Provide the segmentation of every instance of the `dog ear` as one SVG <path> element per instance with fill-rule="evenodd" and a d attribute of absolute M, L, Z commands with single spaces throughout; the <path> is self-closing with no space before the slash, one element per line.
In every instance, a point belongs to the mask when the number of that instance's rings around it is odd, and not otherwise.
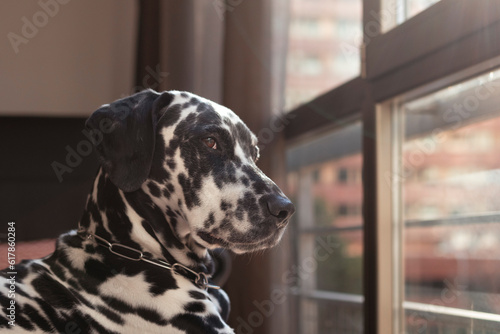
<path fill-rule="evenodd" d="M 86 127 L 91 130 L 93 141 L 103 168 L 116 186 L 126 192 L 138 190 L 149 175 L 155 146 L 156 126 L 163 108 L 169 105 L 173 99 L 173 95 L 167 92 L 159 93 L 152 90 L 146 90 L 106 105 L 104 105 L 93 113 L 86 122 Z"/>

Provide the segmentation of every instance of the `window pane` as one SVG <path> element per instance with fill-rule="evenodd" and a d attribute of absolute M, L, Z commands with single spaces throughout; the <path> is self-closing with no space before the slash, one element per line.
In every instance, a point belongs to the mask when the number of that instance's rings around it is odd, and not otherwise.
<path fill-rule="evenodd" d="M 382 0 L 383 7 L 385 12 L 382 16 L 383 20 L 382 24 L 384 32 L 389 30 L 402 23 L 414 16 L 418 14 L 426 9 L 441 0 Z"/>
<path fill-rule="evenodd" d="M 299 323 L 300 333 L 309 334 L 333 332 L 362 333 L 362 254 L 363 250 L 362 197 L 361 171 L 362 165 L 361 146 L 362 128 L 359 122 L 344 127 L 318 139 L 290 148 L 287 153 L 288 177 L 289 189 L 297 206 L 297 213 L 293 222 L 294 242 L 296 246 L 295 274 L 290 281 L 298 295 Z M 351 316 L 340 321 L 334 320 L 340 313 Z"/>
<path fill-rule="evenodd" d="M 363 333 L 363 329 L 362 304 L 354 304 L 328 300 L 323 300 L 304 298 L 301 303 L 301 310 L 304 320 L 301 326 L 301 333 L 311 334 L 312 333 Z"/>
<path fill-rule="evenodd" d="M 297 146 L 289 150 L 287 160 L 288 167 L 301 179 L 302 185 L 301 192 L 307 193 L 312 210 L 307 222 L 301 222 L 301 227 L 310 227 L 314 226 L 323 227 L 328 226 L 342 228 L 360 226 L 362 222 L 362 188 L 361 123 L 355 123 L 312 142 Z"/>
<path fill-rule="evenodd" d="M 290 109 L 319 95 L 359 75 L 360 71 L 360 57 L 359 50 L 362 40 L 362 0 L 290 0 L 289 48 L 287 57 L 286 108 Z"/>
<path fill-rule="evenodd" d="M 500 327 L 500 234 L 500 71 L 495 71 L 399 106 L 404 120 L 404 134 L 399 172 L 395 179 L 402 184 L 402 207 L 404 228 L 404 264 L 406 333 L 435 333 L 486 333 L 493 328 L 498 332 Z"/>
<path fill-rule="evenodd" d="M 419 13 L 423 11 L 432 5 L 440 1 L 441 0 L 406 0 L 406 19 L 408 19 Z"/>
<path fill-rule="evenodd" d="M 313 252 L 317 252 L 318 257 L 315 289 L 325 291 L 332 291 L 362 295 L 362 229 L 352 231 L 332 234 L 325 236 L 312 237 Z M 311 237 L 307 235 L 303 235 L 301 245 L 306 246 L 308 241 L 307 239 Z"/>

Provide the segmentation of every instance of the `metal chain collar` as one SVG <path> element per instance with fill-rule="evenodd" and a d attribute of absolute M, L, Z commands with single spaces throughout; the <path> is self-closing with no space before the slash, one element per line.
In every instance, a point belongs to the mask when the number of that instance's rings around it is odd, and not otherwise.
<path fill-rule="evenodd" d="M 123 258 L 133 261 L 143 261 L 153 265 L 167 269 L 175 273 L 183 276 L 189 278 L 183 271 L 191 273 L 194 277 L 193 282 L 199 287 L 205 290 L 209 288 L 214 289 L 220 289 L 219 286 L 210 284 L 208 280 L 211 276 L 208 275 L 202 272 L 196 272 L 188 267 L 178 263 L 171 264 L 165 261 L 152 259 L 145 257 L 144 253 L 141 251 L 128 246 L 117 243 L 112 243 L 101 237 L 87 231 L 81 227 L 78 228 L 77 234 L 84 239 L 90 240 L 93 239 L 97 244 L 107 248 L 112 253 Z M 120 249 L 125 249 L 138 255 L 135 257 L 120 253 Z M 102 244 L 98 242 L 97 241 L 103 242 Z"/>

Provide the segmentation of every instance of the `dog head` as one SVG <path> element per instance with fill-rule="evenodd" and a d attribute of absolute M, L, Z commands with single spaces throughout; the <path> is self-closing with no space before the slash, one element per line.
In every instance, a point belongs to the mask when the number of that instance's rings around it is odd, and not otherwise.
<path fill-rule="evenodd" d="M 96 146 L 104 170 L 113 183 L 124 192 L 144 191 L 168 218 L 169 226 L 180 240 L 190 239 L 209 249 L 222 247 L 240 253 L 271 247 L 279 241 L 288 222 L 295 209 L 293 205 L 277 186 L 255 165 L 259 155 L 256 137 L 239 118 L 229 109 L 190 93 L 173 91 L 159 93 L 147 90 L 101 107 L 89 119 L 86 124 L 94 132 L 101 131 L 102 139 Z M 166 226 L 152 226 L 156 233 L 163 231 Z"/>

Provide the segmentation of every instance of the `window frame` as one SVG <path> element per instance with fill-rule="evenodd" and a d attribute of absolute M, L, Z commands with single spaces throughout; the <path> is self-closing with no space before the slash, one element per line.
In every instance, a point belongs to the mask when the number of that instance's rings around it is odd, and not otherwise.
<path fill-rule="evenodd" d="M 386 187 L 382 171 L 393 170 L 398 149 L 392 149 L 393 115 L 386 110 L 392 108 L 390 100 L 426 85 L 422 90 L 436 90 L 444 84 L 441 80 L 450 80 L 455 74 L 481 64 L 486 68 L 494 68 L 494 59 L 500 55 L 500 39 L 493 38 L 500 35 L 500 2 L 493 0 L 485 0 L 479 3 L 466 0 L 442 0 L 401 24 L 382 34 L 378 32 L 370 35 L 370 27 L 378 25 L 373 13 L 381 13 L 383 0 L 363 0 L 363 23 L 364 43 L 361 47 L 362 67 L 360 76 L 290 111 L 293 121 L 285 128 L 284 137 L 287 145 L 303 142 L 339 127 L 357 118 L 361 118 L 363 130 L 363 242 L 364 332 L 372 334 L 398 333 L 399 320 L 403 318 L 401 312 L 402 292 L 393 288 L 395 283 L 401 290 L 401 250 L 397 240 L 401 240 L 402 230 L 393 223 L 398 214 L 390 200 L 396 190 Z M 466 26 L 455 18 L 463 13 L 468 13 Z M 447 23 L 446 29 L 442 29 L 441 21 Z M 399 50 L 388 54 L 386 50 Z M 429 33 L 433 38 L 429 43 Z"/>
<path fill-rule="evenodd" d="M 400 106 L 405 103 L 445 89 L 456 84 L 500 68 L 500 56 L 498 56 L 435 81 L 423 87 L 419 87 L 415 89 L 378 104 L 378 119 L 381 124 L 390 124 L 390 128 L 380 129 L 379 138 L 385 142 L 386 147 L 391 147 L 391 150 L 383 149 L 379 151 L 378 166 L 385 165 L 378 171 L 379 192 L 386 201 L 378 204 L 379 214 L 389 213 L 385 221 L 379 216 L 378 224 L 392 228 L 392 247 L 391 252 L 379 257 L 379 261 L 383 263 L 385 270 L 391 271 L 391 284 L 400 287 L 397 291 L 392 290 L 392 309 L 397 318 L 393 318 L 393 333 L 400 333 L 402 328 L 401 320 L 405 319 L 405 310 L 422 311 L 432 305 L 432 309 L 435 314 L 459 317 L 473 317 L 478 320 L 500 321 L 500 316 L 496 314 L 466 310 L 430 304 L 417 303 L 405 300 L 404 296 L 405 280 L 404 256 L 403 252 L 404 232 L 406 228 L 418 226 L 463 226 L 471 224 L 498 222 L 498 214 L 476 214 L 425 220 L 405 220 L 401 211 L 402 206 L 402 183 L 395 182 L 390 189 L 387 185 L 387 173 L 398 176 L 402 167 L 402 149 L 404 134 L 403 126 L 404 122 Z M 384 246 L 387 236 L 379 234 L 379 244 Z M 391 288 L 388 283 L 378 287 L 389 293 Z M 481 120 L 481 114 L 468 118 Z M 474 219 L 474 223 L 467 223 L 469 219 Z M 389 257 L 392 262 L 382 260 Z M 379 247 L 379 252 L 383 252 L 383 247 Z M 381 161 L 391 162 L 385 164 Z"/>

